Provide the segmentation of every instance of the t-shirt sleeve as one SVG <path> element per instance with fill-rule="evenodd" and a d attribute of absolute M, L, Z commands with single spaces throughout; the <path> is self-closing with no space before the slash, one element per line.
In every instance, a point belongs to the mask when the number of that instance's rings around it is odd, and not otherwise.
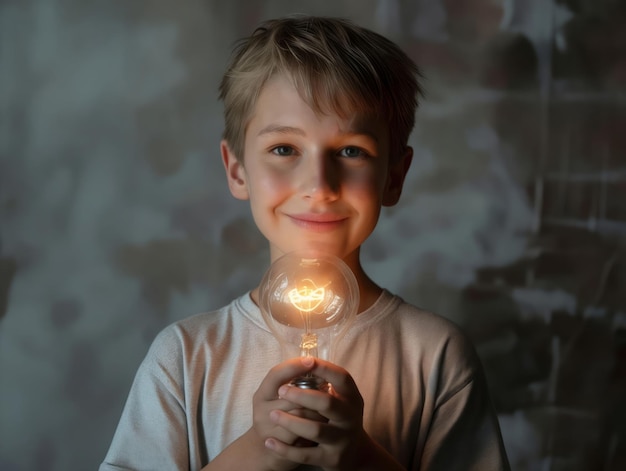
<path fill-rule="evenodd" d="M 182 346 L 175 331 L 171 328 L 165 330 L 158 335 L 137 372 L 109 450 L 99 470 L 104 471 L 165 469 L 170 470 L 189 470 L 189 446 L 187 440 L 187 424 L 183 386 Z"/>
<path fill-rule="evenodd" d="M 415 462 L 421 471 L 506 471 L 510 469 L 503 444 L 497 417 L 491 403 L 486 381 L 479 358 L 470 342 L 461 335 L 453 341 L 441 359 L 439 380 L 437 381 L 439 389 L 424 447 L 420 457 L 416 457 Z"/>

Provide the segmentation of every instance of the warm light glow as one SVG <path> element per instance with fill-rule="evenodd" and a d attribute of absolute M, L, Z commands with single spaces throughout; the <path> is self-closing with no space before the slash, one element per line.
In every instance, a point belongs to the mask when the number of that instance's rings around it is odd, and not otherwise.
<path fill-rule="evenodd" d="M 283 358 L 292 358 L 298 355 L 304 357 L 313 357 L 333 361 L 333 354 L 344 335 L 356 317 L 359 300 L 358 284 L 354 275 L 348 266 L 339 258 L 333 255 L 307 251 L 296 251 L 285 255 L 275 260 L 265 274 L 259 286 L 259 303 L 264 320 L 280 344 Z M 309 372 L 292 379 L 290 384 L 306 389 L 328 390 L 328 381 Z"/>
<path fill-rule="evenodd" d="M 306 279 L 304 285 L 300 287 L 291 289 L 288 295 L 290 302 L 298 309 L 302 312 L 309 313 L 316 309 L 324 301 L 325 295 L 325 286 L 317 287 L 315 283 L 310 279 Z"/>

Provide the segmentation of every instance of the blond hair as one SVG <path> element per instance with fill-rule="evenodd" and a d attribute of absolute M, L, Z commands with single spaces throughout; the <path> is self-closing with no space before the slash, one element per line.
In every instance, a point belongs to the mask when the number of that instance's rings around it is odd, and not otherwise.
<path fill-rule="evenodd" d="M 322 17 L 292 16 L 263 22 L 250 36 L 238 41 L 219 88 L 220 96 L 224 103 L 225 128 L 223 136 L 238 159 L 243 160 L 245 132 L 258 97 L 267 80 L 276 75 L 284 74 L 292 79 L 300 95 L 318 113 L 333 112 L 344 118 L 353 113 L 359 113 L 380 117 L 388 124 L 390 133 L 390 155 L 392 159 L 403 154 L 415 122 L 415 113 L 422 90 L 418 81 L 420 73 L 414 62 L 394 43 L 380 34 L 358 26 L 345 19 Z"/>

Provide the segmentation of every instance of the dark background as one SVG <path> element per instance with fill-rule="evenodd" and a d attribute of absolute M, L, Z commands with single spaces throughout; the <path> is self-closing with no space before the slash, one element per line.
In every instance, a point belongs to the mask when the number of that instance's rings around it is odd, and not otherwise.
<path fill-rule="evenodd" d="M 417 152 L 400 205 L 387 211 L 364 250 L 365 263 L 377 281 L 412 302 L 456 321 L 471 335 L 484 362 L 513 470 L 626 470 L 626 6 L 621 0 L 469 0 L 249 1 L 3 0 L 0 4 L 0 470 L 95 470 L 108 447 L 134 373 L 156 332 L 177 319 L 221 306 L 254 285 L 268 264 L 267 245 L 253 226 L 246 204 L 231 198 L 225 185 L 218 147 L 222 128 L 217 86 L 233 41 L 246 34 L 262 19 L 297 12 L 349 17 L 396 40 L 424 69 L 426 94 L 411 143 Z"/>

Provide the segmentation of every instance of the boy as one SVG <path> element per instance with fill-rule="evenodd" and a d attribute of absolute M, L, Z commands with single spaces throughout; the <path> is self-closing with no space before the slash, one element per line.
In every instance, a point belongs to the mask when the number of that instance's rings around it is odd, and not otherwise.
<path fill-rule="evenodd" d="M 159 334 L 137 374 L 109 453 L 99 470 L 282 470 L 299 469 L 354 470 L 508 470 L 498 424 L 490 405 L 478 358 L 464 336 L 449 321 L 409 305 L 371 281 L 359 262 L 359 248 L 375 228 L 381 207 L 397 203 L 413 152 L 407 144 L 420 91 L 416 66 L 396 45 L 381 36 L 343 20 L 314 17 L 291 17 L 266 22 L 238 46 L 219 88 L 225 107 L 225 130 L 221 150 L 230 190 L 234 197 L 249 201 L 255 222 L 269 243 L 271 260 L 298 249 L 314 248 L 343 258 L 358 280 L 360 296 L 359 316 L 337 352 L 336 364 L 321 360 L 296 359 L 280 362 L 280 349 L 259 315 L 257 288 L 218 311 L 182 319 Z M 330 393 L 287 386 L 290 379 L 310 371 L 333 384 Z"/>

